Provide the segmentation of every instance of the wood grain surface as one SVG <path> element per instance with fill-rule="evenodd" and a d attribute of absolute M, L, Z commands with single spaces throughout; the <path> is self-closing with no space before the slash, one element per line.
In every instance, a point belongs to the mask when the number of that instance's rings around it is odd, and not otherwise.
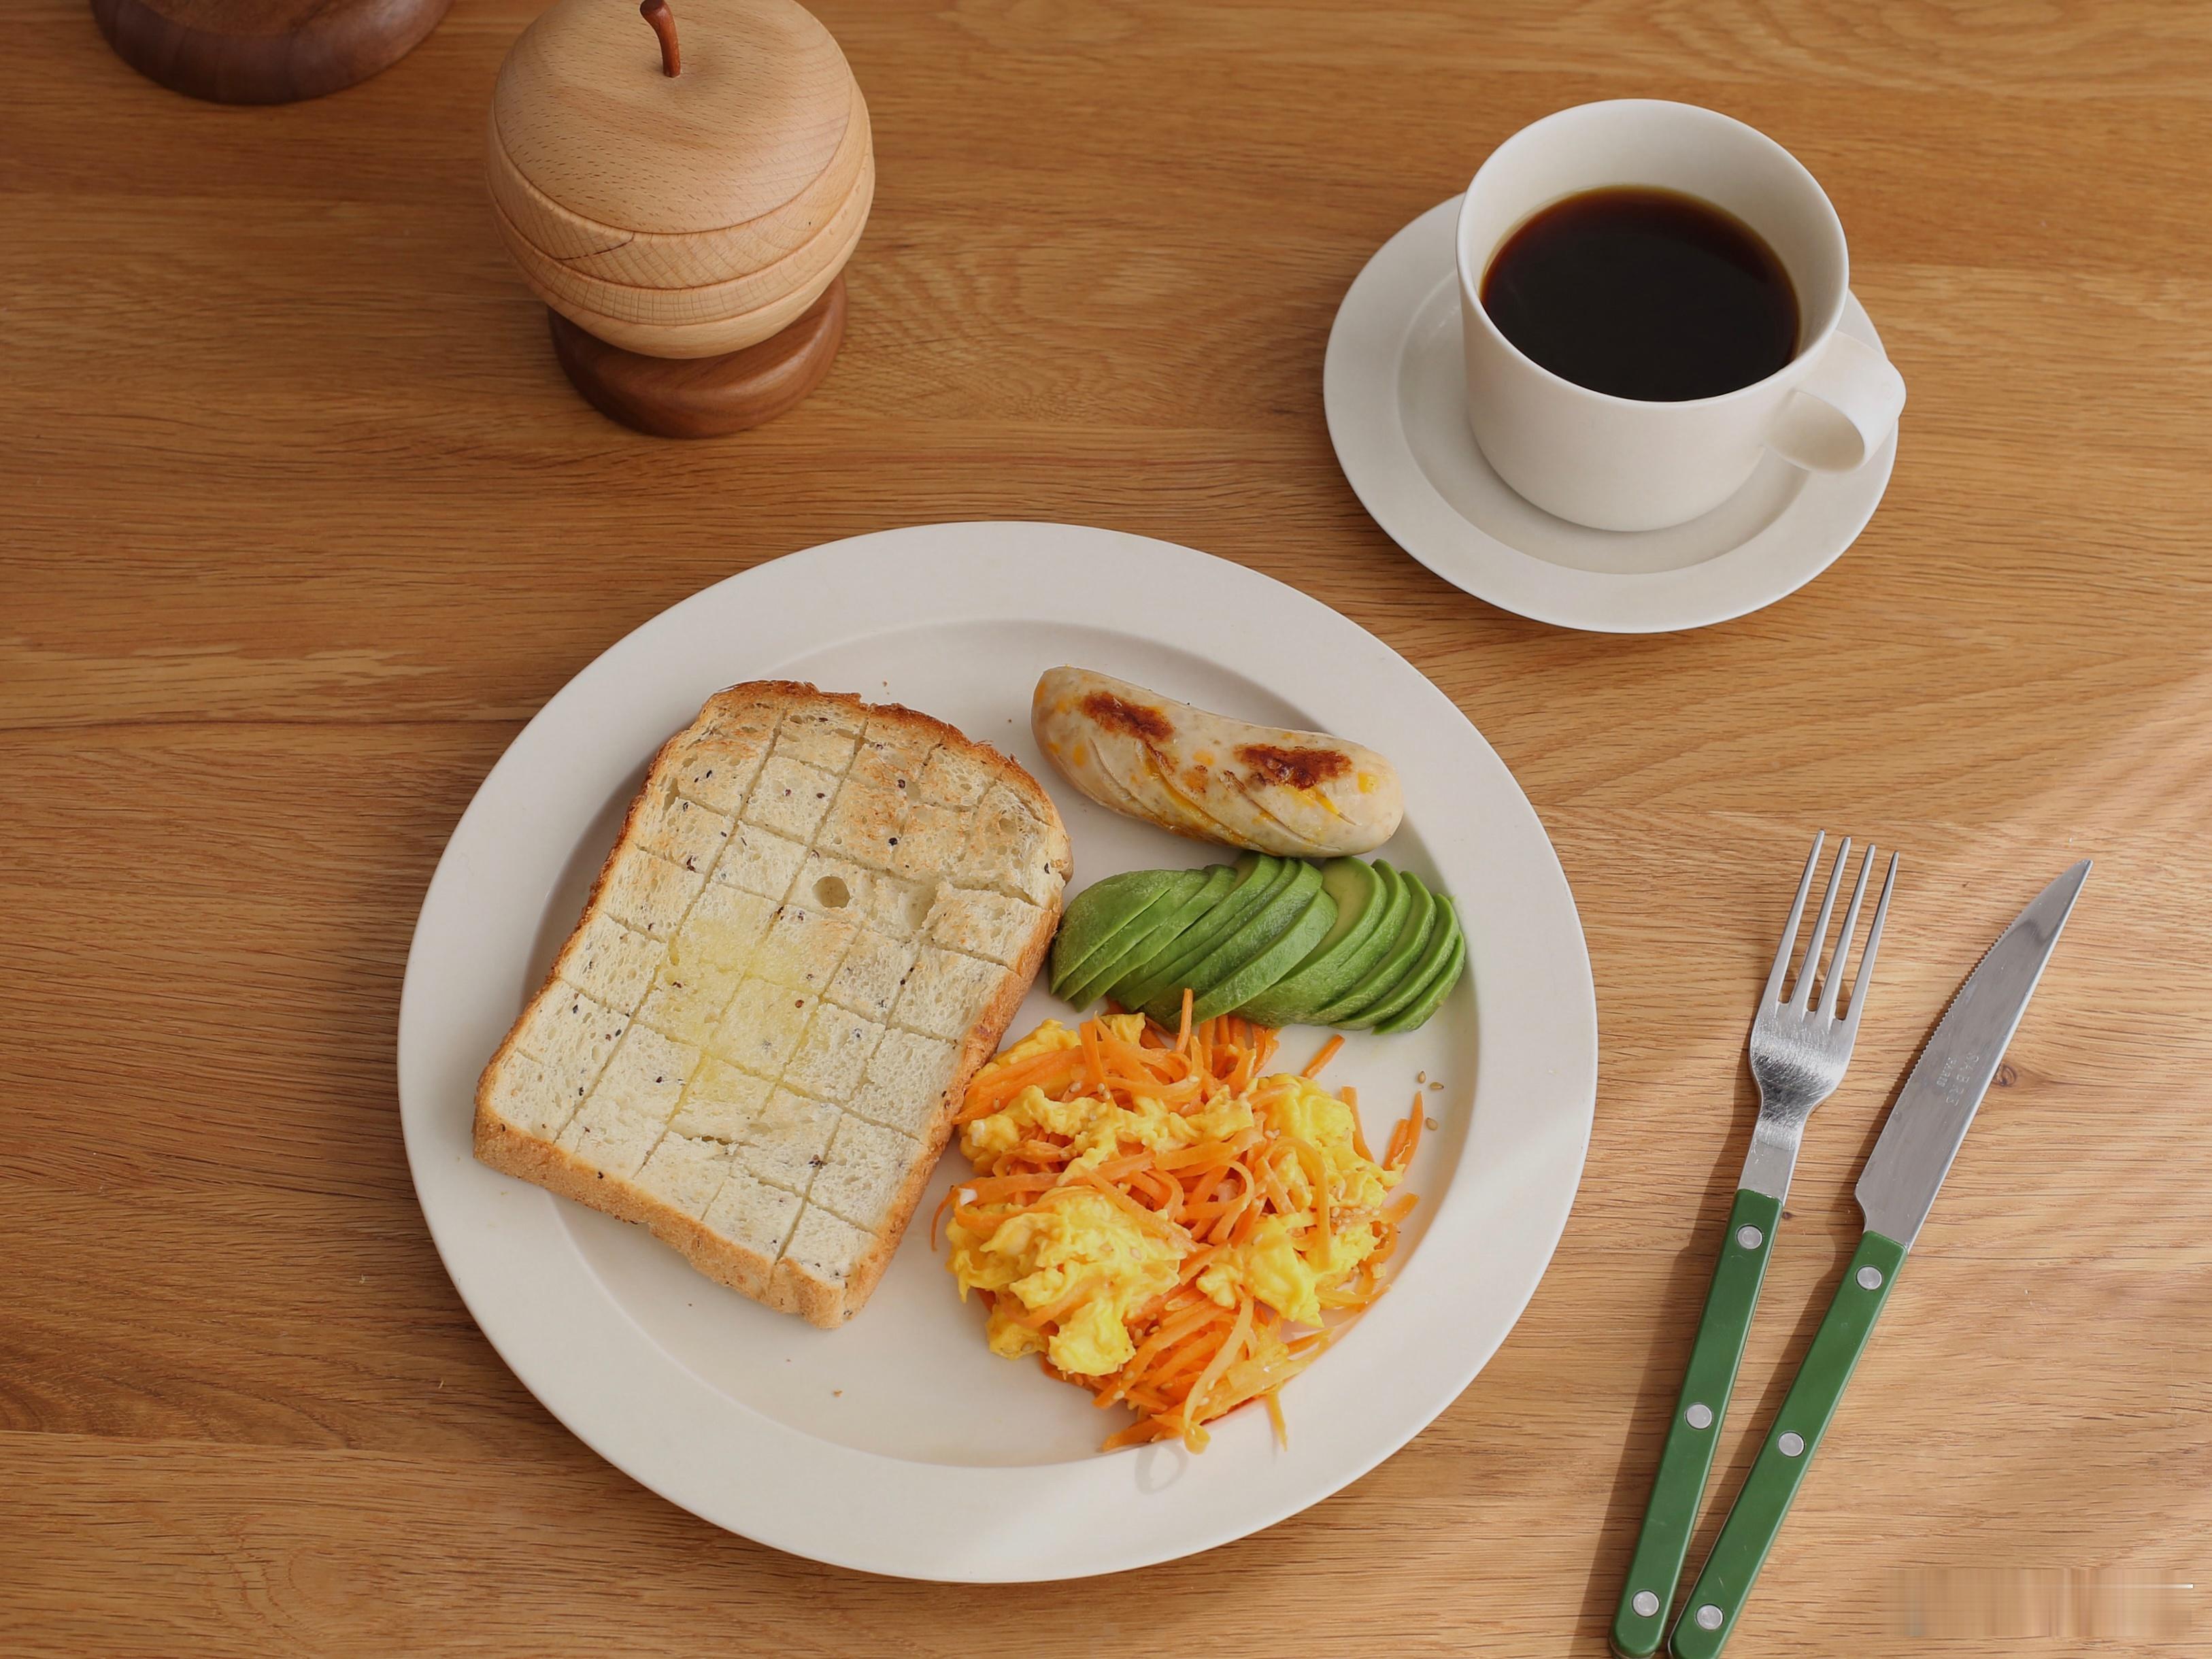
<path fill-rule="evenodd" d="M 222 110 L 152 87 L 107 51 L 81 0 L 26 0 L 1 60 L 0 911 L 11 951 L 0 1116 L 0 1648 L 21 1655 L 1089 1654 L 1197 1645 L 1216 1655 L 1598 1656 L 1751 1120 L 1742 1039 L 1784 884 L 1820 824 L 1904 850 L 1881 988 L 1850 1077 L 1810 1134 L 1716 1479 L 1732 1492 L 1856 1233 L 1849 1189 L 1897 1079 L 1976 954 L 2046 878 L 2085 853 L 2099 867 L 1769 1566 L 1735 1650 L 1755 1655 L 2202 1653 L 2212 1633 L 2203 1585 L 2212 1579 L 2212 242 L 2201 188 L 2212 143 L 2212 10 L 2141 0 L 1535 4 L 820 0 L 871 104 L 881 173 L 836 370 L 790 417 L 724 443 L 659 443 L 610 424 L 568 390 L 493 225 L 482 175 L 484 103 L 527 0 L 470 0 L 392 72 L 311 105 Z M 394 1103 L 394 1018 L 410 924 L 445 836 L 519 724 L 608 642 L 697 587 L 787 550 L 886 526 L 977 516 L 1075 520 L 1182 540 L 1294 582 L 1383 636 L 1453 696 L 1515 769 L 1556 842 L 1587 925 L 1603 1032 L 1600 1106 L 1582 1194 L 1548 1277 L 1476 1385 L 1401 1454 L 1332 1500 L 1241 1544 L 1118 1580 L 981 1592 L 825 1570 L 720 1533 L 629 1482 L 548 1417 L 482 1340 L 442 1273 L 410 1193 Z M 1320 407 L 1321 352 L 1337 300 L 1370 252 L 1531 118 L 1615 94 L 1704 101 L 1771 132 L 1823 179 L 1853 239 L 1856 285 L 1912 388 L 1893 483 L 1869 532 L 1820 581 L 1759 615 L 1679 637 L 1592 638 L 1505 616 L 1431 578 L 1367 520 L 1333 462 Z"/>

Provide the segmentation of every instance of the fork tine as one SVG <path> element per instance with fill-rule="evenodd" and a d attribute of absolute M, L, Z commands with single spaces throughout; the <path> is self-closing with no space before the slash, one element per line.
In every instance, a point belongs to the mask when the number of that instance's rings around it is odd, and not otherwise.
<path fill-rule="evenodd" d="M 1825 841 L 1825 830 L 1817 832 L 1777 951 L 1761 1004 L 1762 1010 L 1778 1002 L 1781 986 L 1787 969 L 1802 910 Z"/>
<path fill-rule="evenodd" d="M 1808 940 L 1806 951 L 1793 991 L 1792 1005 L 1802 1011 L 1810 1009 L 1820 950 L 1853 842 L 1848 836 L 1842 840 L 1818 915 Z"/>
<path fill-rule="evenodd" d="M 1899 855 L 1893 853 L 1888 864 L 1866 946 L 1852 988 L 1846 1026 L 1854 1036 L 1875 966 L 1886 916 L 1899 864 Z"/>
<path fill-rule="evenodd" d="M 1823 978 L 1823 992 L 1820 1011 L 1824 1019 L 1833 1020 L 1864 894 L 1877 848 L 1872 842 L 1867 847 L 1847 910 Z"/>

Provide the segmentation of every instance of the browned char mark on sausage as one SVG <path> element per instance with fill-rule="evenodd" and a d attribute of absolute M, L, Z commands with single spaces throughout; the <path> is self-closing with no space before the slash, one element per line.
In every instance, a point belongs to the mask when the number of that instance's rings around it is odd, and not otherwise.
<path fill-rule="evenodd" d="M 1152 744 L 1163 744 L 1175 737 L 1175 728 L 1162 710 L 1130 702 L 1105 691 L 1093 691 L 1084 696 L 1080 706 L 1083 713 L 1103 728 L 1121 732 Z"/>
<path fill-rule="evenodd" d="M 1261 782 L 1301 789 L 1312 789 L 1351 770 L 1351 762 L 1346 755 L 1334 749 L 1292 749 L 1267 744 L 1242 745 L 1234 752 Z"/>

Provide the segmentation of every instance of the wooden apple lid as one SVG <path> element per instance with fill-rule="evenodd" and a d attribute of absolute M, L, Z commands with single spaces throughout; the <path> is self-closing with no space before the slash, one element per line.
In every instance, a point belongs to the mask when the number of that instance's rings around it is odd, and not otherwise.
<path fill-rule="evenodd" d="M 812 307 L 842 269 L 864 225 L 874 185 L 866 106 L 834 37 L 795 0 L 647 0 L 646 12 L 606 0 L 557 0 L 520 36 L 497 77 L 486 159 L 499 228 L 526 281 L 549 306 L 599 337 L 645 353 L 689 358 L 738 349 L 769 337 Z"/>

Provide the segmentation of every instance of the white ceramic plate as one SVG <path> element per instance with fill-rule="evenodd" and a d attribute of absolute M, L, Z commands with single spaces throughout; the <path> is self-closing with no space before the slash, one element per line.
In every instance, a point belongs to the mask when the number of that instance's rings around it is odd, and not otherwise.
<path fill-rule="evenodd" d="M 473 1316 L 522 1382 L 585 1443 L 653 1490 L 715 1523 L 781 1549 L 856 1569 L 938 1580 L 1018 1581 L 1103 1573 L 1182 1556 L 1261 1528 L 1332 1493 L 1392 1453 L 1455 1398 L 1506 1335 L 1539 1280 L 1570 1212 L 1592 1120 L 1597 1044 L 1592 981 L 1571 896 L 1546 834 L 1505 767 L 1454 706 L 1393 651 L 1335 612 L 1267 578 L 1178 546 L 1094 528 L 1000 522 L 928 526 L 866 536 L 777 560 L 702 592 L 629 635 L 579 674 L 514 741 L 456 829 L 427 894 L 409 959 L 398 1036 L 401 1107 L 413 1177 L 439 1251 Z M 1355 1039 L 1327 1075 L 1359 1086 L 1371 1138 L 1406 1109 L 1420 1072 L 1446 1085 L 1425 1096 L 1436 1120 L 1409 1177 L 1420 1196 L 1395 1289 L 1283 1396 L 1291 1440 L 1279 1451 L 1258 1412 L 1227 1419 L 1201 1457 L 1170 1445 L 1100 1455 L 1098 1441 L 1126 1418 L 983 1347 L 980 1305 L 963 1304 L 918 1221 L 861 1317 L 833 1333 L 770 1312 L 699 1277 L 647 1235 L 475 1164 L 469 1147 L 474 1079 L 567 933 L 653 750 L 721 685 L 782 676 L 921 708 L 1014 754 L 1048 786 L 1069 823 L 1080 886 L 1123 868 L 1206 862 L 1211 850 L 1093 807 L 1038 759 L 1026 726 L 1030 687 L 1046 666 L 1090 665 L 1220 710 L 1370 741 L 1403 767 L 1407 820 L 1386 854 L 1450 891 L 1467 921 L 1470 974 L 1419 1033 Z M 1066 1009 L 1036 988 L 1015 1030 Z M 1301 1064 L 1321 1034 L 1292 1030 L 1286 1057 Z"/>
<path fill-rule="evenodd" d="M 1852 473 L 1811 475 L 1769 453 L 1738 495 L 1691 523 L 1655 532 L 1611 532 L 1570 524 L 1532 506 L 1498 477 L 1475 443 L 1467 421 L 1455 237 L 1459 198 L 1451 198 L 1406 226 L 1376 252 L 1347 291 L 1333 326 L 1325 362 L 1324 400 L 1332 441 L 1348 480 L 1371 516 L 1403 549 L 1448 581 L 1498 607 L 1556 625 L 1602 632 L 1660 632 L 1709 625 L 1766 606 L 1809 581 L 1849 548 L 1880 503 L 1894 463 L 1896 435 Z M 1848 295 L 1841 330 L 1880 349 L 1881 342 L 1857 298 Z"/>

